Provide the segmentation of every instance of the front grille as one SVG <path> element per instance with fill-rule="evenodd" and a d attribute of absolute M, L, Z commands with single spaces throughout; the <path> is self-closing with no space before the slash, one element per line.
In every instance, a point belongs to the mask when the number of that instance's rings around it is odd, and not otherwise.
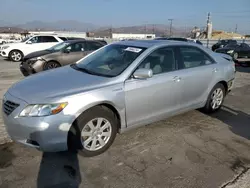
<path fill-rule="evenodd" d="M 20 105 L 11 101 L 8 101 L 8 100 L 4 102 L 3 105 L 3 110 L 6 115 L 9 115 Z"/>

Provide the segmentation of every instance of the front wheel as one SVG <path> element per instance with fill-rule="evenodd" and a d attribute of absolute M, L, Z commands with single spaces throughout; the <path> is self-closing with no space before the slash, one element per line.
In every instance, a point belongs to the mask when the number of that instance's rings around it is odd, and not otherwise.
<path fill-rule="evenodd" d="M 50 61 L 48 62 L 44 65 L 44 70 L 47 70 L 54 69 L 62 66 L 57 62 L 55 61 Z"/>
<path fill-rule="evenodd" d="M 108 108 L 104 106 L 98 106 L 88 110 L 78 117 L 77 119 L 73 124 L 70 130 L 68 137 L 68 145 L 69 149 L 74 151 L 78 150 L 80 155 L 82 155 L 86 157 L 90 157 L 98 155 L 106 151 L 112 144 L 115 138 L 117 133 L 118 123 L 117 119 L 114 113 Z"/>
<path fill-rule="evenodd" d="M 211 113 L 215 112 L 221 108 L 224 101 L 225 93 L 225 88 L 223 84 L 219 83 L 217 84 L 216 84 L 210 93 L 207 100 L 206 104 L 202 110 L 207 113 Z"/>
<path fill-rule="evenodd" d="M 22 52 L 18 50 L 13 50 L 12 52 L 11 50 L 9 57 L 11 61 L 18 62 L 22 60 L 23 56 Z"/>

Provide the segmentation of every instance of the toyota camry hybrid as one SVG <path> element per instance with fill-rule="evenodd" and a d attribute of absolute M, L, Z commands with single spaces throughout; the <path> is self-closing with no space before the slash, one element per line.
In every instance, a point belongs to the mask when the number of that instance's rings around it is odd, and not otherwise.
<path fill-rule="evenodd" d="M 73 64 L 34 75 L 26 78 L 15 84 L 5 93 L 2 106 L 4 123 L 9 135 L 13 140 L 38 149 L 42 151 L 51 152 L 67 150 L 79 151 L 84 156 L 93 156 L 101 154 L 111 146 L 117 134 L 136 127 L 148 124 L 194 109 L 201 109 L 205 112 L 210 113 L 219 110 L 227 93 L 232 89 L 235 76 L 234 62 L 199 45 L 192 43 L 173 41 L 150 40 L 144 41 L 136 41 L 122 41 L 110 44 L 95 51 Z"/>

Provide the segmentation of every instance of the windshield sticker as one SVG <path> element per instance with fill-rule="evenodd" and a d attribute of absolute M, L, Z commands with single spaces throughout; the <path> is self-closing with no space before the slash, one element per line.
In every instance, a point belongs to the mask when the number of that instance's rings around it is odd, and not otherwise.
<path fill-rule="evenodd" d="M 142 49 L 133 47 L 128 47 L 124 50 L 126 51 L 135 52 L 135 53 L 139 53 Z"/>

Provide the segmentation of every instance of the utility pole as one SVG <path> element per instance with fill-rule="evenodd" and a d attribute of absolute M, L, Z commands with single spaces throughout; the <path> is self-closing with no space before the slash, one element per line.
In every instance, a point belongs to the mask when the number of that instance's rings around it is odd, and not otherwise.
<path fill-rule="evenodd" d="M 170 22 L 170 36 L 172 36 L 172 25 L 173 19 L 168 19 Z"/>
<path fill-rule="evenodd" d="M 212 34 L 212 30 L 211 26 L 212 28 L 211 23 L 211 14 L 209 11 L 207 18 L 207 26 L 206 30 L 207 34 L 207 38 L 208 40 L 211 36 Z"/>
<path fill-rule="evenodd" d="M 238 29 L 238 24 L 236 24 L 235 31 L 236 34 Z"/>
<path fill-rule="evenodd" d="M 111 24 L 111 26 L 109 30 L 109 37 L 112 38 L 113 29 Z"/>

